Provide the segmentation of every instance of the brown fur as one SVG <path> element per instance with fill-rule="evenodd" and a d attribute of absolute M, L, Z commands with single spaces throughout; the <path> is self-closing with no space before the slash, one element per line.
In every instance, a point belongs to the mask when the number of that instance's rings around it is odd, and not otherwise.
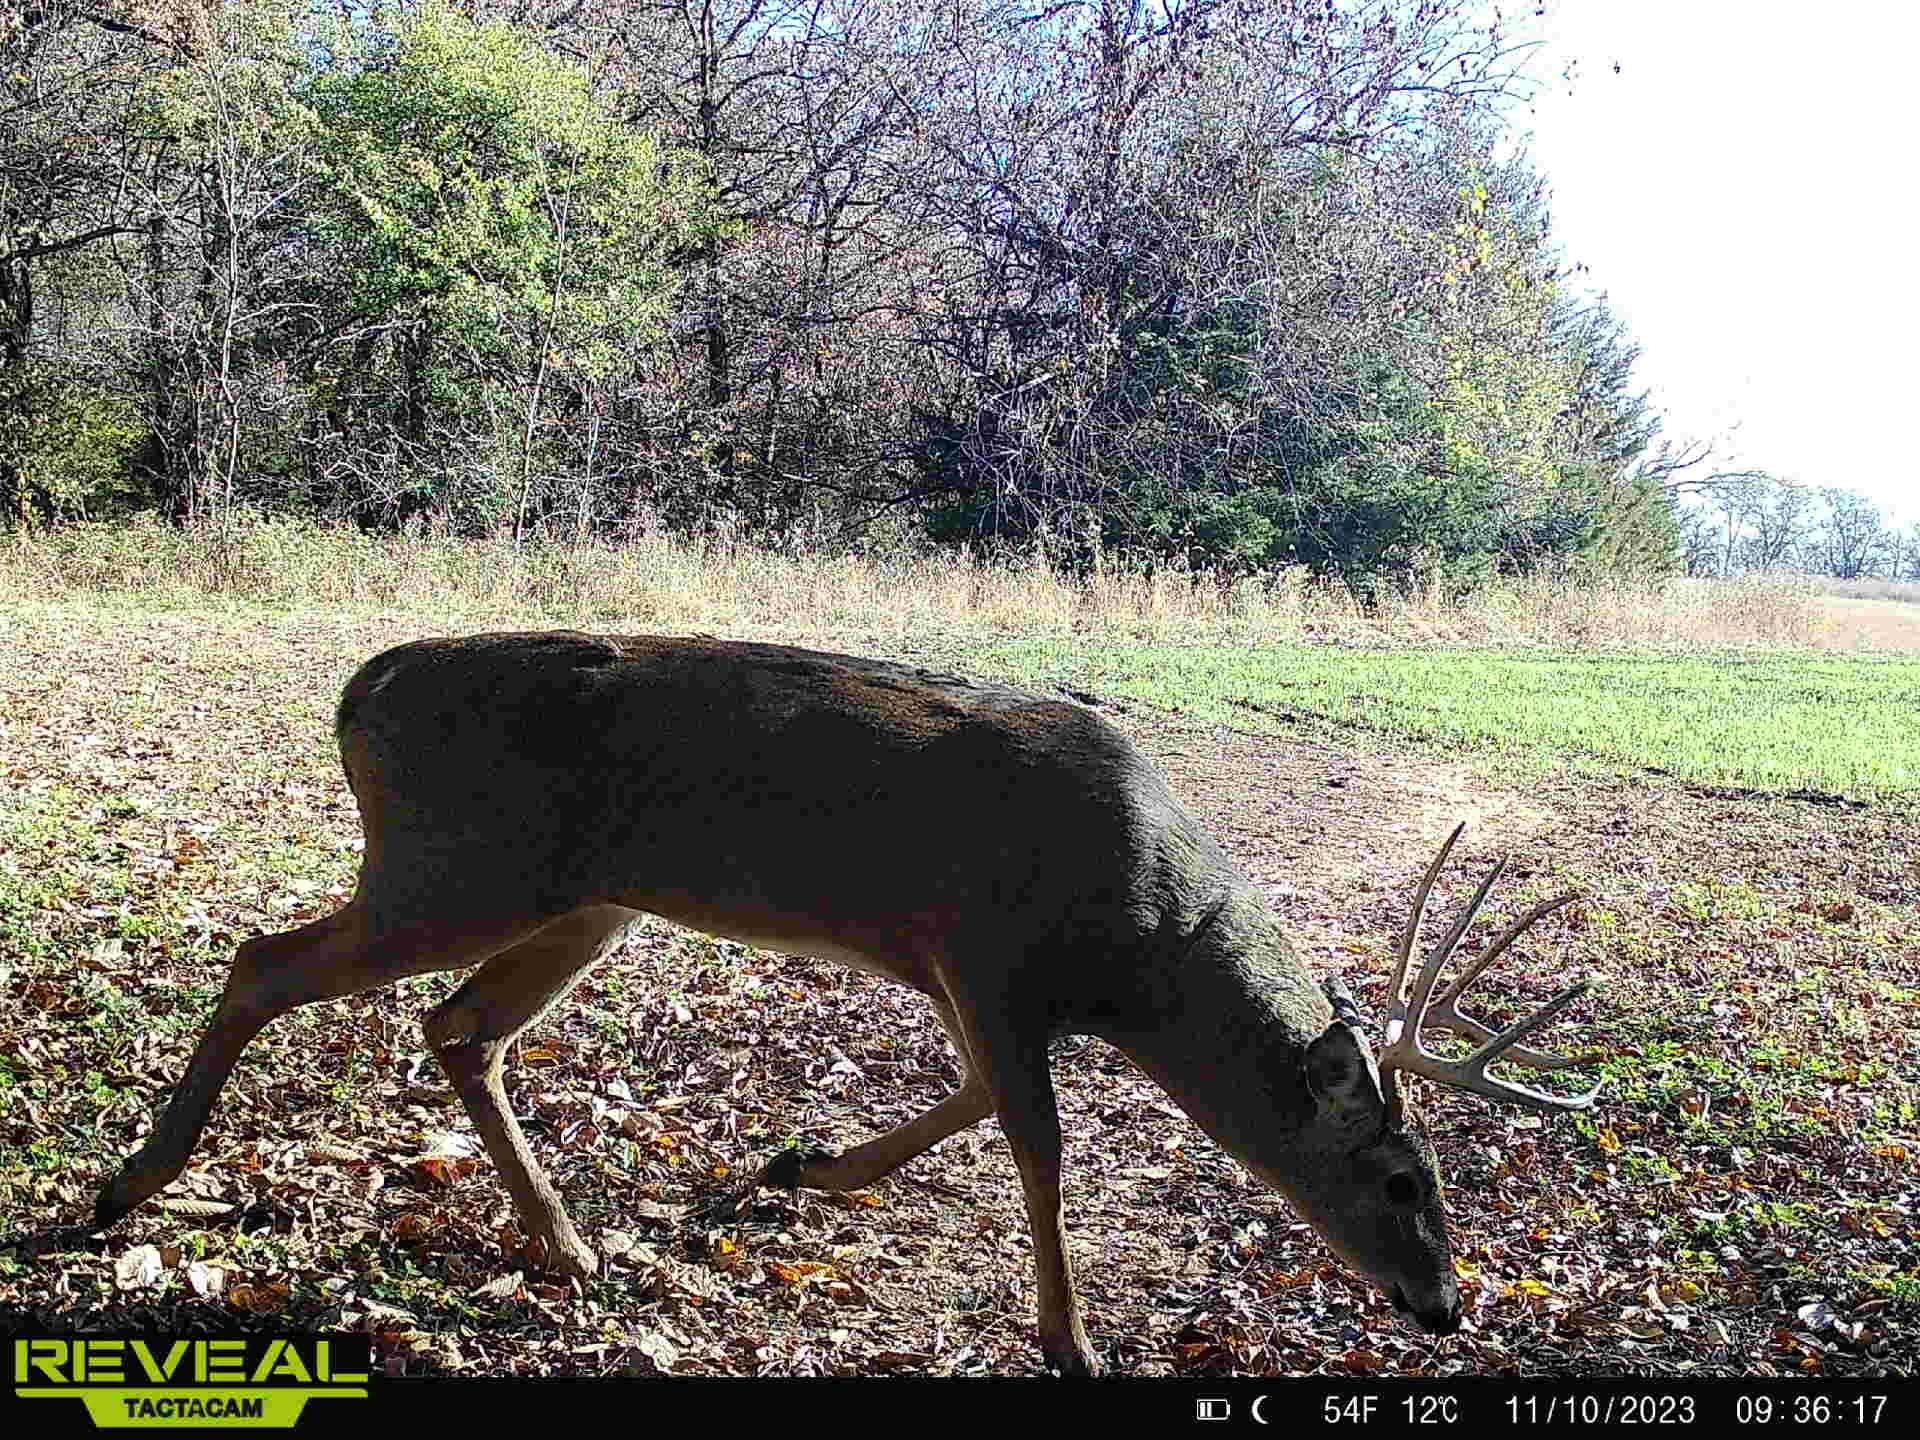
<path fill-rule="evenodd" d="M 997 1112 L 1019 1168 L 1035 1238 L 1043 1351 L 1064 1372 L 1095 1368 L 1073 1294 L 1059 1208 L 1060 1136 L 1044 1047 L 1059 1032 L 1100 1034 L 1125 1050 L 1229 1150 L 1295 1200 L 1332 1243 L 1438 1329 L 1457 1321 L 1458 1305 L 1430 1149 L 1390 1120 L 1364 1043 L 1334 1012 L 1262 901 L 1126 738 L 1084 707 L 889 663 L 759 644 L 559 633 L 419 641 L 376 656 L 347 685 L 336 716 L 341 752 L 367 836 L 358 890 L 337 916 L 241 947 L 225 997 L 152 1139 L 101 1195 L 97 1215 L 106 1224 L 180 1173 L 233 1061 L 258 1028 L 293 1006 L 432 969 L 480 967 L 427 1021 L 427 1031 L 515 1198 L 526 1226 L 557 1268 L 590 1275 L 595 1264 L 507 1111 L 499 1073 L 508 1045 L 643 911 L 706 931 L 871 969 L 929 995 L 969 1072 L 962 1091 L 918 1120 L 845 1154 L 785 1163 L 784 1182 L 834 1188 L 868 1184 L 961 1126 Z M 1416 1201 L 1396 1208 L 1380 1195 L 1390 1176 L 1414 1186 Z"/>

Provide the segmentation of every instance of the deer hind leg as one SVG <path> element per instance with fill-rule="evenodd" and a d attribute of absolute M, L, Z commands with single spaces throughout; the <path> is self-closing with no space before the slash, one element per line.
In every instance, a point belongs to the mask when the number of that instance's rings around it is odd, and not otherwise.
<path fill-rule="evenodd" d="M 965 1078 L 959 1090 L 914 1120 L 840 1155 L 813 1149 L 790 1149 L 775 1157 L 762 1176 L 762 1183 L 778 1187 L 847 1191 L 867 1187 L 941 1141 L 993 1113 L 993 1101 L 970 1058 L 965 1038 L 950 1008 L 938 998 L 934 1007 L 959 1057 Z"/>
<path fill-rule="evenodd" d="M 976 1074 L 985 1083 L 1019 1173 L 1034 1246 L 1040 1340 L 1046 1363 L 1064 1376 L 1091 1376 L 1099 1372 L 1080 1314 L 1064 1234 L 1061 1194 L 1062 1140 L 1056 1100 L 1047 1054 L 1047 1030 L 1041 1023 L 1023 1023 L 1007 1012 L 1018 1006 L 971 1006 L 949 992 Z"/>
<path fill-rule="evenodd" d="M 544 1248 L 549 1266 L 584 1279 L 597 1271 L 597 1257 L 577 1234 L 558 1193 L 533 1156 L 506 1100 L 502 1067 L 512 1040 L 556 1003 L 587 968 L 614 943 L 637 912 L 618 906 L 589 906 L 572 912 L 513 948 L 496 955 L 423 1020 L 424 1033 L 461 1098 L 487 1150 L 512 1195 L 525 1231 Z"/>
<path fill-rule="evenodd" d="M 471 964 L 518 938 L 537 922 L 519 921 L 491 929 L 443 925 L 382 929 L 369 920 L 367 909 L 357 901 L 329 916 L 289 932 L 247 940 L 238 948 L 221 1001 L 195 1049 L 168 1106 L 145 1144 L 100 1191 L 93 1223 L 104 1229 L 180 1175 L 201 1135 L 220 1092 L 247 1044 L 273 1019 L 302 1005 L 376 987 L 405 975 Z"/>

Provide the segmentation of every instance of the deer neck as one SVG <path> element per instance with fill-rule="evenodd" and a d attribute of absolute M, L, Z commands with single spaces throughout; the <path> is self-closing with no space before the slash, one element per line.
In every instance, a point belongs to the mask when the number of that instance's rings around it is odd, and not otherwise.
<path fill-rule="evenodd" d="M 1332 1009 L 1260 894 L 1237 875 L 1224 898 L 1195 910 L 1156 945 L 1142 972 L 1130 1016 L 1103 1035 L 1163 1088 L 1217 1143 L 1271 1181 L 1277 1156 L 1312 1119 L 1315 1107 L 1304 1080 L 1305 1049 L 1332 1021 Z"/>

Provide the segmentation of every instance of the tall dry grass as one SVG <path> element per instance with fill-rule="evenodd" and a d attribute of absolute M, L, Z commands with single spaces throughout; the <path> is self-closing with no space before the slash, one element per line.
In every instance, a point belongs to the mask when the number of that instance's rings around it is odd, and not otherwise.
<path fill-rule="evenodd" d="M 1814 582 L 1823 594 L 1852 599 L 1886 600 L 1910 604 L 1920 604 L 1920 581 L 1898 582 L 1876 578 L 1845 580 L 1819 576 Z"/>
<path fill-rule="evenodd" d="M 1814 645 L 1821 634 L 1816 591 L 1805 580 L 1775 575 L 1728 582 L 1616 577 L 1504 579 L 1458 598 L 1432 586 L 1363 603 L 1348 587 L 1294 570 L 1228 581 L 1206 573 L 1108 571 L 1084 580 L 1063 578 L 1038 564 L 996 564 L 954 553 L 886 558 L 840 555 L 790 556 L 742 546 L 701 546 L 658 536 L 620 545 L 514 547 L 505 541 L 384 538 L 297 522 L 256 520 L 193 533 L 150 522 L 16 533 L 0 541 L 0 587 L 23 597 L 120 596 L 155 605 L 194 606 L 221 599 L 289 606 L 395 610 L 509 625 L 552 624 L 611 630 L 728 631 L 781 635 L 928 633 L 1068 634 L 1135 642 L 1537 645 L 1558 648 L 1705 648 Z"/>

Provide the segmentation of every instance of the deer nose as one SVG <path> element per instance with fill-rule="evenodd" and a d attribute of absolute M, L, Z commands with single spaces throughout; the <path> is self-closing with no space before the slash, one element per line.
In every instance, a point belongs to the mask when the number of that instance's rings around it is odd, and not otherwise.
<path fill-rule="evenodd" d="M 1410 1317 L 1425 1331 L 1439 1335 L 1454 1334 L 1461 1326 L 1463 1307 L 1457 1289 L 1450 1286 L 1439 1304 L 1421 1307 L 1412 1304 L 1401 1287 L 1396 1284 L 1392 1289 L 1392 1298 L 1397 1310 Z"/>

